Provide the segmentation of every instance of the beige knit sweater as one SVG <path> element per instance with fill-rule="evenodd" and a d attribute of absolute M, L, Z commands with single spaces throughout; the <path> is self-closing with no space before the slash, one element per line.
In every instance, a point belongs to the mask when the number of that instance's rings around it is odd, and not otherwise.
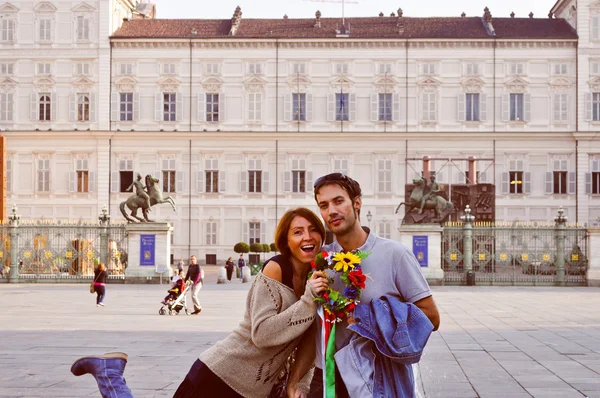
<path fill-rule="evenodd" d="M 317 305 L 314 301 L 315 293 L 308 281 L 302 297 L 298 300 L 293 290 L 278 281 L 259 273 L 256 277 L 249 291 L 244 318 L 238 327 L 227 337 L 200 355 L 199 359 L 206 364 L 208 368 L 242 396 L 249 398 L 258 398 L 267 397 L 276 380 L 277 375 L 284 365 L 286 360 L 298 344 L 302 335 L 313 322 L 316 316 Z M 312 370 L 298 383 L 301 389 L 308 391 L 312 374 Z"/>

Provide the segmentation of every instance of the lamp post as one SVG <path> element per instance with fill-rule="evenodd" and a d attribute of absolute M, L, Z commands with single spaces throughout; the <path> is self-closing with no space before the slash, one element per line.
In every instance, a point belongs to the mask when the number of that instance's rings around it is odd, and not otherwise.
<path fill-rule="evenodd" d="M 566 225 L 568 218 L 564 214 L 564 210 L 561 205 L 558 211 L 558 215 L 554 218 L 555 224 L 555 229 L 556 251 L 557 249 L 556 258 L 556 283 L 559 285 L 563 285 L 565 280 L 565 233 Z"/>
<path fill-rule="evenodd" d="M 370 225 L 372 218 L 372 214 L 370 210 L 369 210 L 366 216 L 366 217 L 368 221 L 368 225 L 370 229 L 371 223 Z"/>
<path fill-rule="evenodd" d="M 475 276 L 472 270 L 472 259 L 473 255 L 472 246 L 472 224 L 475 220 L 475 218 L 471 213 L 471 209 L 469 205 L 467 205 L 464 212 L 464 216 L 460 216 L 461 221 L 463 221 L 463 264 L 466 275 L 466 281 L 468 286 L 473 286 L 475 283 Z"/>

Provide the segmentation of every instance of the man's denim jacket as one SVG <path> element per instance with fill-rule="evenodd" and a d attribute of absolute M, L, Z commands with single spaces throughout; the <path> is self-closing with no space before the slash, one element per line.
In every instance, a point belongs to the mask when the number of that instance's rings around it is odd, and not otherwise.
<path fill-rule="evenodd" d="M 415 387 L 412 364 L 419 362 L 423 350 L 433 329 L 433 325 L 424 313 L 412 303 L 405 303 L 392 296 L 384 296 L 379 299 L 372 300 L 370 304 L 357 305 L 354 313 L 355 323 L 349 327 L 354 333 L 347 344 L 335 354 L 335 361 L 351 398 L 380 397 L 414 398 L 415 394 Z"/>

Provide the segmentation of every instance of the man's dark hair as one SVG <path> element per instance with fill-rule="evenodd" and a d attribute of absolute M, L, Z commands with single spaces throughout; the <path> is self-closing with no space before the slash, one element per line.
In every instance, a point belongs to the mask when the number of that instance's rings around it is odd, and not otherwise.
<path fill-rule="evenodd" d="M 348 195 L 352 202 L 358 197 L 362 197 L 362 192 L 360 186 L 358 182 L 342 173 L 332 173 L 321 177 L 316 180 L 314 184 L 314 197 L 317 202 L 317 195 L 322 187 L 329 185 L 337 185 L 346 191 Z"/>

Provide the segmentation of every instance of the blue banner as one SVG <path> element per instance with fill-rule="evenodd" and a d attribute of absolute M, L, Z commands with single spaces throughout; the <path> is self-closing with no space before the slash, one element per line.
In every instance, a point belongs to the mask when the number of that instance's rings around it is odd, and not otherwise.
<path fill-rule="evenodd" d="M 155 235 L 151 235 L 142 234 L 140 237 L 140 266 L 155 266 Z"/>
<path fill-rule="evenodd" d="M 421 267 L 428 267 L 428 236 L 413 236 L 413 253 L 417 259 Z"/>

